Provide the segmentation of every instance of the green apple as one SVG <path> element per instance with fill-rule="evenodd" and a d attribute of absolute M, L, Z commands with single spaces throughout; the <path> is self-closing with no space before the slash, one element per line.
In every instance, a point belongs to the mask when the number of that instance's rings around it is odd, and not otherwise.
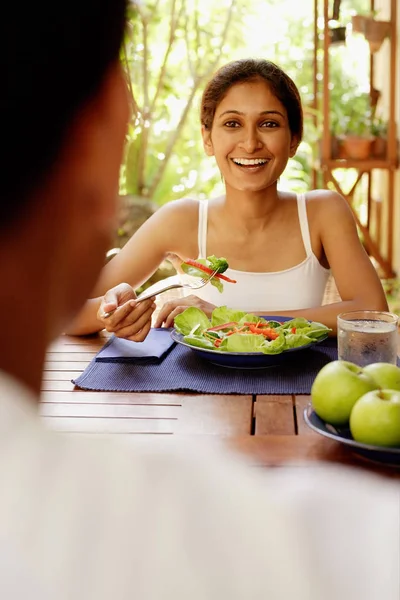
<path fill-rule="evenodd" d="M 400 391 L 400 368 L 393 364 L 387 363 L 374 363 L 364 367 L 364 372 L 371 376 L 377 384 L 377 386 L 383 389 L 388 389 Z"/>
<path fill-rule="evenodd" d="M 356 441 L 373 445 L 389 447 L 400 446 L 400 392 L 395 390 L 375 390 L 367 393 L 360 398 L 353 407 L 350 418 L 350 429 L 353 437 Z"/>
<path fill-rule="evenodd" d="M 370 376 L 364 372 L 362 368 L 348 361 L 337 360 L 339 361 L 333 361 L 324 366 L 317 375 L 313 383 L 311 391 L 311 398 L 313 407 L 318 416 L 325 421 L 334 425 L 343 425 L 348 423 L 353 406 L 359 398 L 368 392 L 379 387 Z"/>

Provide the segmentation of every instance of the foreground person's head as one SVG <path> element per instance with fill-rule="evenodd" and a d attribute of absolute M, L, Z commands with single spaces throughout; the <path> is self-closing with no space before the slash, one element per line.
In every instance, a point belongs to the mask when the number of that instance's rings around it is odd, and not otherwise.
<path fill-rule="evenodd" d="M 2 212 L 0 223 L 0 238 L 2 286 L 1 302 L 5 303 L 5 292 L 16 295 L 12 273 L 29 287 L 23 293 L 32 297 L 32 321 L 38 312 L 47 311 L 46 323 L 47 335 L 53 335 L 77 309 L 89 294 L 101 268 L 111 235 L 117 205 L 118 179 L 128 112 L 128 104 L 125 84 L 118 60 L 125 24 L 126 0 L 71 0 L 63 3 L 22 1 L 6 3 L 0 23 L 0 62 L 3 86 L 0 96 L 3 154 L 0 183 L 0 197 Z"/>

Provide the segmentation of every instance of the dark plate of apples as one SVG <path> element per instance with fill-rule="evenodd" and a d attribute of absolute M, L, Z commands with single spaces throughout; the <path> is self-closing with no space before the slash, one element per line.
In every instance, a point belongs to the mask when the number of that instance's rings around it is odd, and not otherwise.
<path fill-rule="evenodd" d="M 304 412 L 304 418 L 307 425 L 317 433 L 346 445 L 359 455 L 374 461 L 400 467 L 400 367 L 387 363 L 377 363 L 362 367 L 346 361 L 332 361 L 323 367 L 315 379 L 311 391 L 311 402 Z"/>

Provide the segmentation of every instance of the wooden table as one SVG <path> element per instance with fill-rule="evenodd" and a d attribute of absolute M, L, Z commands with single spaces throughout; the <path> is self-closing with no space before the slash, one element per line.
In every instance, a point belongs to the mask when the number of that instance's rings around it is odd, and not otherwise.
<path fill-rule="evenodd" d="M 395 477 L 400 476 L 399 470 L 390 468 L 377 467 L 352 453 L 347 447 L 313 433 L 304 423 L 303 410 L 309 401 L 309 396 L 237 395 L 211 395 L 183 393 L 121 393 L 80 391 L 70 381 L 81 373 L 105 342 L 107 334 L 103 332 L 98 335 L 87 337 L 61 336 L 49 349 L 43 375 L 41 414 L 49 427 L 65 432 L 98 434 L 110 433 L 134 437 L 148 443 L 156 443 L 157 439 L 175 436 L 218 436 L 248 455 L 256 464 L 273 465 L 287 464 L 307 466 L 323 465 L 321 461 L 357 466 Z"/>

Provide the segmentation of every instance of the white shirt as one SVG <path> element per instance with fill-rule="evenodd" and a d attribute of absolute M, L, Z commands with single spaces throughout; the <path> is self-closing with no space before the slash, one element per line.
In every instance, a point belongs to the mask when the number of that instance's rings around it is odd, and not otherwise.
<path fill-rule="evenodd" d="M 58 434 L 45 430 L 36 412 L 35 398 L 0 371 L 0 599 L 5 600 L 86 600 L 119 599 L 176 600 L 294 599 L 299 600 L 399 600 L 400 529 L 400 497 L 399 484 L 345 470 L 335 471 L 319 467 L 309 477 L 302 468 L 266 470 L 253 468 L 217 447 L 190 450 L 177 444 L 152 452 L 132 444 L 119 444 L 112 439 Z"/>

